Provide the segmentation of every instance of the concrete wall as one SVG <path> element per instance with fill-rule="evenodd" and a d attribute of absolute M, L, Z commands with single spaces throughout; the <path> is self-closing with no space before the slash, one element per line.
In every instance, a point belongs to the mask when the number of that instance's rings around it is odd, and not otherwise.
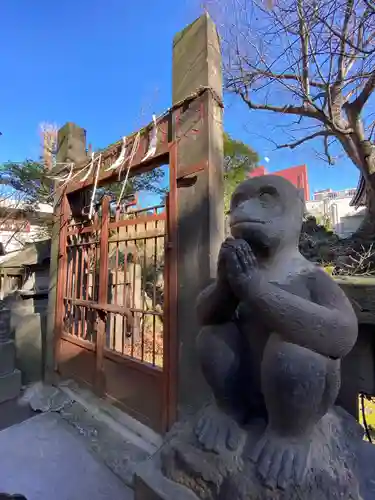
<path fill-rule="evenodd" d="M 337 233 L 343 238 L 348 237 L 356 231 L 359 227 L 364 218 L 364 214 L 360 213 L 352 215 L 348 216 L 345 216 L 341 218 L 339 226 Z"/>

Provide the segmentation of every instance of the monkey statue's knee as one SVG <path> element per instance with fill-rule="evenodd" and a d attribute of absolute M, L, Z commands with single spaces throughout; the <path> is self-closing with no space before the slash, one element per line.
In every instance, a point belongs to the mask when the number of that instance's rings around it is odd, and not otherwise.
<path fill-rule="evenodd" d="M 217 400 L 226 400 L 231 397 L 234 393 L 238 380 L 241 362 L 241 338 L 240 333 L 236 325 L 232 322 L 222 324 L 206 326 L 202 328 L 197 338 L 197 349 L 203 374 L 208 384 L 210 385 Z"/>
<path fill-rule="evenodd" d="M 240 333 L 236 325 L 232 321 L 224 324 L 204 326 L 200 331 L 196 342 L 198 354 L 204 372 L 209 371 L 212 375 L 217 374 L 218 377 L 226 375 L 239 369 L 241 348 L 240 345 Z"/>
<path fill-rule="evenodd" d="M 303 347 L 287 342 L 282 341 L 279 336 L 273 335 L 270 339 L 265 349 L 262 364 L 262 388 L 266 403 L 270 426 L 280 433 L 288 435 L 296 435 L 309 432 L 336 400 L 340 384 L 340 360 L 333 360 Z"/>

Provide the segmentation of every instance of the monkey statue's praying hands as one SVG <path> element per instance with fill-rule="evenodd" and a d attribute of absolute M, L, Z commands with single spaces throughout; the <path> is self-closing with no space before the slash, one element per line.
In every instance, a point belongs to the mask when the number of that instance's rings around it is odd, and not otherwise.
<path fill-rule="evenodd" d="M 217 280 L 198 297 L 197 312 L 201 327 L 197 342 L 199 356 L 203 373 L 214 394 L 217 410 L 201 418 L 194 429 L 198 438 L 205 449 L 219 452 L 223 449 L 236 450 L 242 429 L 253 420 L 263 419 L 267 424 L 264 434 L 251 450 L 251 459 L 256 465 L 258 473 L 267 486 L 285 488 L 292 481 L 300 484 L 308 467 L 311 437 L 315 427 L 336 400 L 340 385 L 340 360 L 352 349 L 357 337 L 357 319 L 349 301 L 339 287 L 326 272 L 308 261 L 299 253 L 298 244 L 303 217 L 304 203 L 299 191 L 291 183 L 280 177 L 268 175 L 247 180 L 238 186 L 232 197 L 230 211 L 230 225 L 232 237 L 222 244 L 218 260 Z"/>

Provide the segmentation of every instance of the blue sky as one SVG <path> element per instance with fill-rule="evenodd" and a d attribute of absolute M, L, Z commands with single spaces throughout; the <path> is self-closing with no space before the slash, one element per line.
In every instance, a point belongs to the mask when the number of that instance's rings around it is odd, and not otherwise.
<path fill-rule="evenodd" d="M 92 143 L 94 148 L 104 147 L 150 121 L 153 112 L 159 113 L 171 104 L 171 61 L 173 35 L 199 15 L 199 4 L 192 0 L 160 0 L 156 2 L 132 2 L 124 0 L 66 0 L 60 3 L 43 0 L 2 0 L 0 7 L 2 26 L 0 33 L 1 54 L 0 59 L 1 92 L 0 99 L 0 162 L 38 157 L 41 152 L 37 126 L 45 120 L 61 125 L 72 120 L 87 130 L 88 141 Z M 226 97 L 225 128 L 233 137 L 243 140 L 257 150 L 261 159 L 270 158 L 267 168 L 271 171 L 307 163 L 311 191 L 331 187 L 337 189 L 357 186 L 358 172 L 348 159 L 343 158 L 337 166 L 331 167 L 317 157 L 311 144 L 293 150 L 275 150 L 268 137 L 279 143 L 287 142 L 279 126 L 281 121 L 276 115 L 262 112 L 250 112 L 233 97 Z M 313 145 L 319 150 L 319 142 Z"/>

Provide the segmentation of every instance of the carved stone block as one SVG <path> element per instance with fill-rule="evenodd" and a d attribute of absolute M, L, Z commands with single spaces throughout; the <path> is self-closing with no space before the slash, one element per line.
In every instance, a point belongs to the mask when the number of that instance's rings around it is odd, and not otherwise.
<path fill-rule="evenodd" d="M 17 369 L 12 372 L 1 377 L 0 378 L 0 403 L 13 399 L 17 398 L 19 396 L 21 388 L 21 372 Z"/>
<path fill-rule="evenodd" d="M 0 308 L 0 344 L 1 342 L 5 342 L 10 338 L 11 332 L 11 311 L 8 309 L 4 308 Z"/>
<path fill-rule="evenodd" d="M 13 340 L 11 340 L 0 344 L 0 377 L 13 372 L 15 367 L 15 345 Z"/>

